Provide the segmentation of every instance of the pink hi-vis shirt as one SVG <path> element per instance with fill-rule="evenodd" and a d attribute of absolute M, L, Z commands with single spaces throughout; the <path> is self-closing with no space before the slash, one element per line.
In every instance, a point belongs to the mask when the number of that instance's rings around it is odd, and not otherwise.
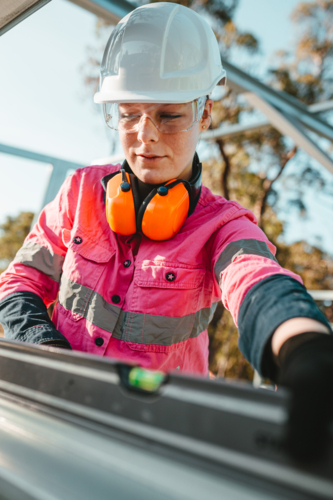
<path fill-rule="evenodd" d="M 35 226 L 7 270 L 1 277 L 0 300 L 12 293 L 25 291 L 37 294 L 47 306 L 57 299 L 52 319 L 57 329 L 67 338 L 73 349 L 135 362 L 144 367 L 166 371 L 178 370 L 189 373 L 208 374 L 208 339 L 207 328 L 221 295 L 224 306 L 230 310 L 236 324 L 240 306 L 248 290 L 259 281 L 276 274 L 285 274 L 300 280 L 298 276 L 280 267 L 274 257 L 275 248 L 257 226 L 254 215 L 237 203 L 212 194 L 206 187 L 202 187 L 201 195 L 195 210 L 175 237 L 165 242 L 156 242 L 138 234 L 129 237 L 116 234 L 110 229 L 106 219 L 101 177 L 120 169 L 120 165 L 91 166 L 78 170 L 66 180 L 55 200 L 44 208 Z"/>

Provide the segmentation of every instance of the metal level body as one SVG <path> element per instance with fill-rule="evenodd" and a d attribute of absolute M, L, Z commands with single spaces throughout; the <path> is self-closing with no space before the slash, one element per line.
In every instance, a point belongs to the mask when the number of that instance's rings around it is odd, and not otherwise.
<path fill-rule="evenodd" d="M 0 491 L 9 490 L 6 499 L 22 498 L 55 499 L 93 498 L 142 499 L 195 499 L 212 498 L 235 499 L 304 499 L 333 497 L 332 454 L 326 464 L 306 470 L 290 462 L 283 449 L 285 426 L 288 414 L 288 394 L 282 391 L 277 392 L 254 389 L 249 386 L 178 375 L 171 375 L 157 393 L 151 394 L 130 391 L 124 382 L 122 365 L 114 361 L 95 356 L 46 348 L 1 340 L 0 348 Z M 19 488 L 23 497 L 11 493 L 11 488 Z"/>

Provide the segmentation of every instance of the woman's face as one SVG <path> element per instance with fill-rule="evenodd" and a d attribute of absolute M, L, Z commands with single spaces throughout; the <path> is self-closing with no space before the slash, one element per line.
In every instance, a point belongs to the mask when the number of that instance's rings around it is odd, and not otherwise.
<path fill-rule="evenodd" d="M 199 135 L 201 131 L 209 127 L 213 101 L 209 98 L 206 102 L 204 112 L 200 121 L 194 124 L 190 130 L 184 132 L 172 133 L 163 133 L 158 130 L 147 115 L 143 115 L 140 122 L 138 130 L 134 132 L 119 130 L 119 135 L 126 159 L 134 174 L 143 182 L 149 184 L 160 184 L 175 178 L 190 179 L 192 171 L 192 163 Z M 134 105 L 141 113 L 147 110 L 147 104 L 142 103 Z M 126 107 L 130 108 L 134 104 L 119 104 L 120 112 L 126 113 Z"/>

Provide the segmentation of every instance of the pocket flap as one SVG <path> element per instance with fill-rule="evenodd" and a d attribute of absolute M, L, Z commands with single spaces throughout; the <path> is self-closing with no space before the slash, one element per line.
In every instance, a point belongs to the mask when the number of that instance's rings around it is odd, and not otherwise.
<path fill-rule="evenodd" d="M 168 262 L 160 262 L 142 261 L 144 262 L 138 263 L 135 271 L 134 280 L 137 285 L 141 287 L 184 289 L 195 289 L 202 285 L 204 279 L 205 271 L 204 269 L 190 267 L 178 263 L 176 264 Z"/>
<path fill-rule="evenodd" d="M 104 263 L 108 262 L 115 253 L 115 249 L 110 247 L 109 249 L 102 246 L 96 241 L 93 241 L 87 234 L 82 231 L 78 229 L 71 231 L 63 228 L 62 233 L 62 238 L 65 245 L 74 252 L 80 255 L 84 258 L 98 263 Z"/>

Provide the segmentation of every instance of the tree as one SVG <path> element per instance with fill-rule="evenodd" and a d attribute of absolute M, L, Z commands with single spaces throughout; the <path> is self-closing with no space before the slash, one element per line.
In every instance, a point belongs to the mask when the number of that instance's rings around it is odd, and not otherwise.
<path fill-rule="evenodd" d="M 16 217 L 7 216 L 6 221 L 0 225 L 0 272 L 3 272 L 14 258 L 17 252 L 22 245 L 26 236 L 29 233 L 34 213 L 28 212 L 22 212 Z"/>
<path fill-rule="evenodd" d="M 292 52 L 281 51 L 277 54 L 280 64 L 272 73 L 274 77 L 273 81 L 277 88 L 285 91 L 301 100 L 306 104 L 312 104 L 333 98 L 332 76 L 333 54 L 333 0 L 319 0 L 310 2 L 300 2 L 292 14 L 292 20 L 297 25 L 298 37 L 296 49 Z"/>
<path fill-rule="evenodd" d="M 29 232 L 34 213 L 28 212 L 22 212 L 16 217 L 12 217 L 8 216 L 5 222 L 0 225 L 0 273 L 4 271 L 8 267 L 9 263 L 13 260 L 17 252 L 22 245 L 26 236 Z M 0 336 L 1 338 L 4 334 L 2 326 L 0 324 Z"/>
<path fill-rule="evenodd" d="M 283 223 L 277 216 L 282 189 L 275 185 L 282 179 L 289 189 L 289 200 L 284 189 L 283 203 L 291 208 L 296 207 L 302 216 L 307 210 L 303 198 L 304 190 L 310 186 L 323 190 L 327 188 L 325 179 L 321 172 L 308 161 L 299 162 L 296 148 L 278 132 L 268 125 L 262 130 L 237 136 L 225 141 L 218 139 L 216 145 L 221 159 L 213 159 L 206 163 L 205 182 L 214 192 L 224 195 L 226 199 L 234 199 L 253 211 L 257 217 L 259 225 L 277 247 L 277 256 L 281 265 L 301 275 L 306 287 L 313 289 L 331 289 L 333 285 L 332 277 L 333 265 L 332 258 L 319 249 L 303 241 L 288 246 L 280 242 L 283 232 Z M 332 77 L 333 0 L 298 4 L 293 14 L 293 20 L 301 29 L 295 50 L 291 54 L 279 53 L 279 66 L 271 71 L 271 84 L 308 104 L 331 98 L 333 92 L 331 83 Z M 251 372 L 241 356 L 237 356 L 236 341 L 237 333 L 228 313 L 220 306 L 217 310 L 209 330 L 210 338 L 210 362 L 211 370 L 219 375 L 246 378 L 251 377 Z M 242 114 L 252 112 L 238 95 L 229 90 L 214 106 L 212 128 L 218 128 L 221 122 L 238 123 Z M 332 322 L 333 306 L 329 303 L 320 306 Z M 291 159 L 297 167 L 287 172 L 289 163 Z"/>

